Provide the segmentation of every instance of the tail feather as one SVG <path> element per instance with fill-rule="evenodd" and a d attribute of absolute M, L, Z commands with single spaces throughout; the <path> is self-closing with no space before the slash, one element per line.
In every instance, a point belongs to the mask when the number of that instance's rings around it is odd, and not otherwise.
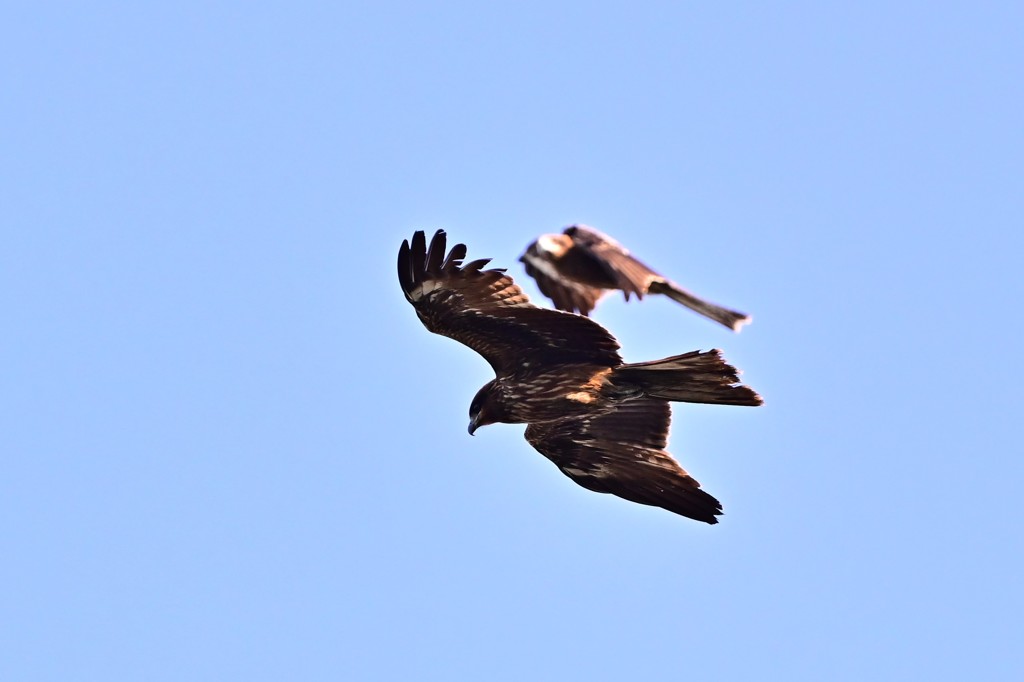
<path fill-rule="evenodd" d="M 672 282 L 667 280 L 650 282 L 649 293 L 661 293 L 700 314 L 736 332 L 744 325 L 750 323 L 753 319 L 748 315 L 723 307 L 700 298 Z"/>
<path fill-rule="evenodd" d="M 645 396 L 672 401 L 711 404 L 754 406 L 763 405 L 763 400 L 755 391 L 739 382 L 739 371 L 725 361 L 718 349 L 708 351 L 696 351 L 659 360 L 622 365 L 614 370 L 611 380 L 613 384 L 627 390 L 639 388 Z"/>

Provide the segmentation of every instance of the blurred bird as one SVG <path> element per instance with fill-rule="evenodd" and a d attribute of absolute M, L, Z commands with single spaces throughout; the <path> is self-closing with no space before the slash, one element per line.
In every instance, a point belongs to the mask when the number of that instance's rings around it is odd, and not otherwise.
<path fill-rule="evenodd" d="M 736 331 L 753 319 L 748 315 L 725 308 L 700 298 L 659 274 L 632 256 L 629 251 L 613 239 L 590 227 L 583 225 L 571 225 L 561 234 L 545 234 L 531 244 L 520 258 L 528 275 L 534 278 L 541 292 L 551 299 L 556 309 L 588 316 L 602 296 L 613 290 L 622 290 L 627 301 L 633 293 L 640 299 L 646 294 L 663 294 L 702 315 Z"/>
<path fill-rule="evenodd" d="M 696 351 L 655 361 L 624 364 L 613 336 L 598 324 L 583 316 L 535 307 L 502 269 L 483 269 L 489 258 L 462 264 L 468 249 L 459 243 L 446 253 L 446 232 L 438 230 L 428 246 L 422 230 L 400 246 L 397 270 L 402 291 L 427 329 L 465 344 L 485 358 L 497 375 L 477 392 L 470 406 L 469 433 L 491 423 L 526 423 L 525 439 L 582 487 L 665 509 L 707 523 L 716 523 L 722 507 L 665 450 L 670 420 L 669 401 L 752 406 L 763 404 L 759 394 L 738 382 L 738 371 L 724 360 L 718 350 Z"/>

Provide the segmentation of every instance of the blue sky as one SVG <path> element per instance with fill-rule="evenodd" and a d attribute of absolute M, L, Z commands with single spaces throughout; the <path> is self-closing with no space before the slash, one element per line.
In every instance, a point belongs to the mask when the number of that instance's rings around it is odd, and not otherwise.
<path fill-rule="evenodd" d="M 0 678 L 13 680 L 765 679 L 1020 679 L 1022 619 L 1020 353 L 1022 279 L 1024 12 L 1016 3 L 739 3 L 724 7 L 703 3 L 174 3 L 17 3 L 2 10 L 0 193 L 5 235 L 0 253 L 0 436 L 4 471 L 0 479 Z M 633 362 L 719 346 L 768 402 L 762 409 L 677 406 L 669 448 L 726 508 L 714 528 L 576 487 L 523 441 L 520 426 L 494 426 L 466 435 L 468 403 L 490 370 L 471 350 L 424 331 L 396 284 L 396 249 L 414 230 L 444 228 L 475 257 L 492 257 L 535 295 L 515 260 L 531 238 L 582 221 L 612 234 L 647 262 L 701 295 L 754 314 L 754 323 L 735 336 L 666 301 L 606 302 L 595 312 Z"/>

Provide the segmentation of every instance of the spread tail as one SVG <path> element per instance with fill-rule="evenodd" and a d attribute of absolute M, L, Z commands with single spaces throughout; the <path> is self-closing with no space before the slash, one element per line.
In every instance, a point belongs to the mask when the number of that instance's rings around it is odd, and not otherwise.
<path fill-rule="evenodd" d="M 739 331 L 742 326 L 751 322 L 752 318 L 748 315 L 722 307 L 698 297 L 668 280 L 650 282 L 649 293 L 658 293 L 663 294 L 702 315 L 721 324 L 735 332 Z"/>
<path fill-rule="evenodd" d="M 614 370 L 611 380 L 613 384 L 627 390 L 640 388 L 645 396 L 672 401 L 711 404 L 752 406 L 763 405 L 763 400 L 755 391 L 739 382 L 739 371 L 724 360 L 719 349 L 708 351 L 694 351 L 660 360 L 622 365 Z"/>

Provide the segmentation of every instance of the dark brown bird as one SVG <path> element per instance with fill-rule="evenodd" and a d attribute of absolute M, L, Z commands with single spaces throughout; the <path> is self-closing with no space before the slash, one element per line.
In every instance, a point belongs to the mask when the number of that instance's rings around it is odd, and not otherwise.
<path fill-rule="evenodd" d="M 588 316 L 602 296 L 613 290 L 622 290 L 627 301 L 633 293 L 640 299 L 647 294 L 663 294 L 702 315 L 736 331 L 753 319 L 748 315 L 725 308 L 700 298 L 659 274 L 632 256 L 630 252 L 613 239 L 586 225 L 571 225 L 561 234 L 543 235 L 531 244 L 520 258 L 528 274 L 535 279 L 541 292 L 551 299 L 557 309 Z"/>
<path fill-rule="evenodd" d="M 484 425 L 495 423 L 527 423 L 526 440 L 581 486 L 661 508 L 707 523 L 716 523 L 722 508 L 665 450 L 670 420 L 670 401 L 752 406 L 763 404 L 759 395 L 738 382 L 738 371 L 724 361 L 719 351 L 696 351 L 651 362 L 624 364 L 618 352 L 619 345 L 607 330 L 584 316 L 535 307 L 502 269 L 483 269 L 489 258 L 462 264 L 468 250 L 460 243 L 446 253 L 446 232 L 437 230 L 428 249 L 423 231 L 416 232 L 411 241 L 403 241 L 398 258 L 399 281 L 405 295 L 428 330 L 455 339 L 483 355 L 497 376 L 478 391 L 470 406 L 469 434 Z"/>

